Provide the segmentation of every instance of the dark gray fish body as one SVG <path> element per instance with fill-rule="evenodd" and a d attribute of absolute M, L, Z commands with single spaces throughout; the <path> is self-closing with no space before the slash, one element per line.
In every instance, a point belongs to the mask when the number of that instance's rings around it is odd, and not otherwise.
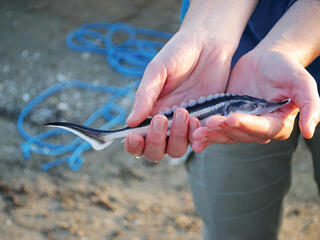
<path fill-rule="evenodd" d="M 253 97 L 245 95 L 241 96 L 232 94 L 218 94 L 205 97 L 202 97 L 197 100 L 191 100 L 187 103 L 184 103 L 179 106 L 175 106 L 160 113 L 168 117 L 168 136 L 170 133 L 170 129 L 174 112 L 179 107 L 185 108 L 189 112 L 189 116 L 198 118 L 203 125 L 210 116 L 216 115 L 227 116 L 232 114 L 238 112 L 254 115 L 261 115 L 272 112 L 289 103 L 292 100 L 288 99 L 278 102 L 269 102 L 263 99 Z M 61 128 L 69 131 L 77 135 L 90 143 L 94 149 L 99 150 L 104 148 L 111 144 L 115 139 L 127 137 L 130 133 L 136 132 L 145 136 L 152 119 L 153 118 L 149 117 L 136 127 L 127 127 L 117 130 L 110 131 L 91 128 L 72 123 L 64 122 L 55 122 L 44 124 L 49 126 Z"/>

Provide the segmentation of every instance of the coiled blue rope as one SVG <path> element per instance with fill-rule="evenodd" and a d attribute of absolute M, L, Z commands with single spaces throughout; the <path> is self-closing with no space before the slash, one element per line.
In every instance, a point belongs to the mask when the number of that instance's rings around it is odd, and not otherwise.
<path fill-rule="evenodd" d="M 76 31 L 69 34 L 66 39 L 66 43 L 69 48 L 76 51 L 100 54 L 104 55 L 108 64 L 119 73 L 128 77 L 141 78 L 145 69 L 148 64 L 161 48 L 172 36 L 172 34 L 149 29 L 135 28 L 128 24 L 124 23 L 111 24 L 107 23 L 98 22 L 83 25 Z M 68 163 L 68 166 L 73 170 L 79 170 L 83 162 L 82 153 L 90 149 L 90 144 L 83 142 L 80 138 L 76 138 L 68 144 L 64 145 L 47 142 L 44 140 L 61 134 L 65 134 L 66 131 L 58 129 L 43 132 L 37 135 L 32 136 L 27 133 L 23 126 L 24 121 L 28 114 L 40 103 L 52 95 L 67 88 L 78 88 L 93 91 L 105 92 L 111 95 L 105 105 L 95 111 L 83 124 L 89 126 L 95 122 L 98 118 L 103 117 L 107 122 L 100 128 L 109 129 L 119 124 L 124 124 L 126 117 L 126 112 L 124 108 L 115 102 L 120 98 L 127 97 L 132 97 L 133 90 L 137 88 L 139 81 L 135 80 L 131 83 L 123 87 L 118 87 L 103 85 L 95 85 L 73 80 L 57 84 L 46 90 L 29 102 L 20 114 L 17 123 L 18 131 L 25 140 L 21 145 L 21 149 L 24 155 L 25 159 L 30 159 L 32 153 L 48 156 L 59 156 L 55 160 L 42 165 L 42 169 L 46 170 L 64 163 Z M 127 40 L 118 44 L 114 43 L 113 36 L 119 32 L 128 34 Z M 138 39 L 140 37 L 149 39 Z M 151 38 L 155 40 L 148 40 Z"/>

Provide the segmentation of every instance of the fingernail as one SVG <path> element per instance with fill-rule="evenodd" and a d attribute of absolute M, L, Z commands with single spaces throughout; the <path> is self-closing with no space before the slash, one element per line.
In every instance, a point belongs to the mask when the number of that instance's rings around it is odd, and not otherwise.
<path fill-rule="evenodd" d="M 178 125 L 183 125 L 185 123 L 186 115 L 184 112 L 178 111 L 176 112 L 175 113 L 175 120 Z"/>
<path fill-rule="evenodd" d="M 136 147 L 141 143 L 138 141 L 134 140 L 134 138 L 133 137 L 129 137 L 129 143 L 132 147 Z"/>
<path fill-rule="evenodd" d="M 163 119 L 155 117 L 153 121 L 153 124 L 152 124 L 155 129 L 155 130 L 160 132 L 164 131 L 165 125 L 165 123 Z"/>

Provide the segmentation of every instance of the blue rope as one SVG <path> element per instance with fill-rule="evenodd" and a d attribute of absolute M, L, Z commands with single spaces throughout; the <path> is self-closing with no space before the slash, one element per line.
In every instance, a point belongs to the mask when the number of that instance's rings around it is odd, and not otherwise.
<path fill-rule="evenodd" d="M 52 95 L 67 88 L 77 88 L 92 91 L 109 93 L 111 96 L 105 104 L 94 112 L 83 124 L 90 127 L 98 118 L 103 117 L 107 122 L 100 128 L 105 129 L 109 129 L 119 124 L 124 124 L 126 117 L 126 112 L 124 108 L 115 102 L 119 99 L 126 97 L 133 98 L 133 92 L 137 87 L 140 81 L 136 80 L 123 87 L 118 87 L 103 85 L 95 85 L 74 80 L 71 80 L 54 85 L 40 94 L 29 102 L 20 114 L 17 123 L 19 134 L 26 140 L 21 143 L 21 149 L 24 155 L 25 159 L 30 159 L 32 153 L 48 156 L 60 156 L 52 161 L 42 165 L 41 169 L 45 171 L 62 164 L 67 163 L 69 168 L 76 171 L 80 169 L 83 162 L 82 153 L 91 149 L 90 144 L 83 141 L 78 137 L 66 145 L 60 144 L 53 144 L 44 140 L 62 134 L 68 134 L 68 132 L 60 129 L 49 130 L 33 136 L 27 133 L 23 126 L 24 121 L 27 116 L 37 105 L 45 100 Z M 80 52 L 87 52 L 104 55 L 108 64 L 119 73 L 128 77 L 141 78 L 145 69 L 148 64 L 163 46 L 167 40 L 171 38 L 172 34 L 149 29 L 135 28 L 128 24 L 124 23 L 118 23 L 114 24 L 98 22 L 83 25 L 76 31 L 69 34 L 66 39 L 66 45 L 71 49 Z M 126 33 L 128 36 L 126 41 L 116 44 L 113 40 L 114 35 L 118 33 Z M 140 36 L 148 39 L 138 39 Z"/>

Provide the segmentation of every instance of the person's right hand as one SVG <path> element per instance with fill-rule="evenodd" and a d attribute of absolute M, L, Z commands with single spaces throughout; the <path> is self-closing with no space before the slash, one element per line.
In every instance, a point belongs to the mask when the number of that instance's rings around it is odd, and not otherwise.
<path fill-rule="evenodd" d="M 225 92 L 230 70 L 230 64 L 232 56 L 236 49 L 245 26 L 258 1 L 252 0 L 235 1 L 231 0 L 192 0 L 189 9 L 180 29 L 151 62 L 146 69 L 140 85 L 137 91 L 132 111 L 127 120 L 127 125 L 134 128 L 149 115 L 153 116 L 163 110 L 174 105 L 179 105 L 186 101 L 213 94 Z M 166 152 L 173 157 L 181 157 L 185 152 L 188 145 L 188 113 L 183 109 L 178 109 L 175 113 L 170 131 L 169 143 L 166 147 L 167 119 L 162 115 L 154 117 L 145 139 L 140 134 L 133 134 L 126 139 L 125 147 L 128 152 L 134 155 L 139 155 L 143 154 L 148 158 L 155 161 L 160 160 Z"/>
<path fill-rule="evenodd" d="M 179 105 L 185 101 L 198 98 L 202 96 L 206 96 L 212 93 L 220 93 L 225 91 L 230 69 L 230 64 L 231 56 L 228 44 L 216 39 L 206 39 L 205 32 L 202 32 L 202 36 L 194 32 L 186 30 L 179 30 L 174 36 L 164 47 L 159 53 L 149 64 L 145 72 L 140 85 L 135 95 L 135 99 L 132 111 L 128 118 L 127 122 L 128 126 L 135 126 L 144 120 L 147 116 L 156 114 L 165 109 L 174 105 Z"/>
<path fill-rule="evenodd" d="M 230 69 L 231 54 L 227 43 L 223 43 L 215 39 L 206 39 L 205 34 L 200 35 L 194 32 L 180 30 L 164 47 L 148 66 L 145 72 L 140 85 L 136 93 L 133 109 L 127 121 L 127 126 L 136 126 L 145 119 L 149 115 L 153 116 L 163 110 L 174 105 L 179 105 L 187 100 L 194 99 L 211 94 L 220 93 L 225 91 Z M 167 119 L 163 116 L 155 116 L 145 140 L 140 134 L 133 134 L 126 139 L 125 146 L 126 150 L 133 155 L 139 155 L 143 154 L 149 159 L 156 161 L 161 159 L 166 152 L 173 157 L 181 157 L 185 152 L 188 145 L 188 112 L 182 109 L 178 109 L 174 116 L 170 137 L 166 150 Z"/>

